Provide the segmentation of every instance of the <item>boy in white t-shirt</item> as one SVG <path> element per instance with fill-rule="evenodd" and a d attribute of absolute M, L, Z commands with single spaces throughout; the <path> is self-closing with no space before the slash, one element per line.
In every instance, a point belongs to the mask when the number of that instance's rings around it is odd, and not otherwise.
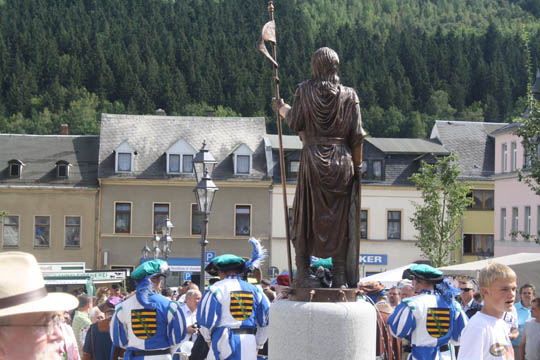
<path fill-rule="evenodd" d="M 516 274 L 510 267 L 500 264 L 489 264 L 480 271 L 479 278 L 479 286 L 484 299 L 484 305 L 481 311 L 471 318 L 461 335 L 458 360 L 515 360 L 511 341 L 508 335 L 508 327 L 502 318 L 505 312 L 511 312 L 513 307 L 516 293 Z"/>

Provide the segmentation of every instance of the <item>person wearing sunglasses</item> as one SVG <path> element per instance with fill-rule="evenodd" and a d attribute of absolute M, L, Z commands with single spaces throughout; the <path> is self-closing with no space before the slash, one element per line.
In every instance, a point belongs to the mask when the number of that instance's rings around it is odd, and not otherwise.
<path fill-rule="evenodd" d="M 482 305 L 475 300 L 474 299 L 474 295 L 475 291 L 473 283 L 470 281 L 459 281 L 459 288 L 461 291 L 460 295 L 462 308 L 464 312 L 465 312 L 469 319 L 482 309 Z"/>
<path fill-rule="evenodd" d="M 50 293 L 46 290 L 44 280 L 36 259 L 33 255 L 22 252 L 2 252 L 0 256 L 0 273 L 5 275 L 0 278 L 0 360 L 11 359 L 39 360 L 43 359 L 50 360 L 60 359 L 57 343 L 63 339 L 58 312 L 74 309 L 79 303 L 74 296 L 64 293 Z M 13 274 L 16 276 L 9 276 L 5 274 Z"/>

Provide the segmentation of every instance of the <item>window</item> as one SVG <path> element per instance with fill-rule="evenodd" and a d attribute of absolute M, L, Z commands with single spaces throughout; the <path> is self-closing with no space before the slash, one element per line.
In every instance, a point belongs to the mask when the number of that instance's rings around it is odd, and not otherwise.
<path fill-rule="evenodd" d="M 250 172 L 250 156 L 248 155 L 237 155 L 237 174 L 249 174 Z"/>
<path fill-rule="evenodd" d="M 9 177 L 16 178 L 20 178 L 21 176 L 22 171 L 22 167 L 26 165 L 21 161 L 16 159 L 12 160 L 8 161 L 9 173 Z"/>
<path fill-rule="evenodd" d="M 506 208 L 501 208 L 500 221 L 500 226 L 501 236 L 500 234 L 501 240 L 505 240 L 506 236 L 506 223 L 507 219 L 506 214 Z"/>
<path fill-rule="evenodd" d="M 67 165 L 58 165 L 57 170 L 57 177 L 62 178 L 68 177 L 68 169 Z"/>
<path fill-rule="evenodd" d="M 7 215 L 3 217 L 3 248 L 15 248 L 19 246 L 19 216 L 9 216 Z"/>
<path fill-rule="evenodd" d="M 115 154 L 115 172 L 123 172 L 125 173 L 133 171 L 134 155 L 137 155 L 137 153 L 130 145 L 127 141 L 124 141 L 114 150 Z"/>
<path fill-rule="evenodd" d="M 170 154 L 169 157 L 169 173 L 179 173 L 180 171 L 180 155 L 178 154 Z"/>
<path fill-rule="evenodd" d="M 131 233 L 131 203 L 115 203 L 115 233 Z"/>
<path fill-rule="evenodd" d="M 167 173 L 171 174 L 192 174 L 194 170 L 193 169 L 193 162 L 195 155 L 197 152 L 188 142 L 183 139 L 178 139 L 172 146 L 168 148 L 166 152 L 167 158 Z"/>
<path fill-rule="evenodd" d="M 473 203 L 468 207 L 477 210 L 494 210 L 494 190 L 472 190 L 471 195 L 473 199 Z"/>
<path fill-rule="evenodd" d="M 537 230 L 536 234 L 533 234 L 538 237 L 539 235 L 540 237 L 540 206 L 538 206 L 537 209 Z"/>
<path fill-rule="evenodd" d="M 118 156 L 118 171 L 125 172 L 131 172 L 131 158 L 132 154 L 130 153 L 119 153 Z"/>
<path fill-rule="evenodd" d="M 388 239 L 401 239 L 401 211 L 388 211 L 387 216 L 388 217 L 387 222 L 387 234 Z"/>
<path fill-rule="evenodd" d="M 380 160 L 375 160 L 377 161 L 373 161 L 372 165 L 373 171 L 373 179 L 377 180 L 381 180 L 382 178 L 382 161 Z"/>
<path fill-rule="evenodd" d="M 361 210 L 360 229 L 360 238 L 363 239 L 367 239 L 368 237 L 368 210 Z"/>
<path fill-rule="evenodd" d="M 288 216 L 289 226 L 292 227 L 293 217 L 294 212 L 293 207 L 288 207 Z"/>
<path fill-rule="evenodd" d="M 194 235 L 201 234 L 202 232 L 202 225 L 203 215 L 200 211 L 199 213 L 198 205 L 196 204 L 191 204 L 191 234 Z"/>
<path fill-rule="evenodd" d="M 289 161 L 289 177 L 296 177 L 298 173 L 299 169 L 299 161 L 297 160 L 293 160 Z"/>
<path fill-rule="evenodd" d="M 153 207 L 153 229 L 154 233 L 161 233 L 161 229 L 165 224 L 166 220 L 169 216 L 169 204 L 154 204 Z"/>
<path fill-rule="evenodd" d="M 362 179 L 367 179 L 368 177 L 368 165 L 369 167 L 368 161 L 364 160 L 362 162 L 362 170 L 361 168 L 362 175 Z"/>
<path fill-rule="evenodd" d="M 524 211 L 525 215 L 524 220 L 524 233 L 526 234 L 530 234 L 531 228 L 531 210 L 530 206 L 525 206 Z"/>
<path fill-rule="evenodd" d="M 362 160 L 362 178 L 366 180 L 383 180 L 383 160 Z"/>
<path fill-rule="evenodd" d="M 503 145 L 502 143 L 501 160 L 501 172 L 507 172 L 507 145 L 505 142 Z"/>
<path fill-rule="evenodd" d="M 183 173 L 193 173 L 193 160 L 194 156 L 190 154 L 188 155 L 183 155 L 182 170 Z"/>
<path fill-rule="evenodd" d="M 233 152 L 234 171 L 235 175 L 247 175 L 251 174 L 252 168 L 252 163 L 253 151 L 245 144 L 240 144 Z"/>
<path fill-rule="evenodd" d="M 11 165 L 10 163 L 10 176 L 13 177 L 19 177 L 20 175 L 20 166 L 21 165 L 12 163 Z"/>
<path fill-rule="evenodd" d="M 523 154 L 523 163 L 522 168 L 524 169 L 528 169 L 531 165 L 531 161 L 532 161 L 530 157 L 529 156 L 528 157 L 526 152 L 524 149 Z"/>
<path fill-rule="evenodd" d="M 56 168 L 57 178 L 68 178 L 69 176 L 69 168 L 72 166 L 67 161 L 61 160 L 57 162 L 56 163 Z"/>
<path fill-rule="evenodd" d="M 511 145 L 511 171 L 515 171 L 516 170 L 517 162 L 517 149 L 516 142 L 512 142 Z"/>
<path fill-rule="evenodd" d="M 249 236 L 251 233 L 250 229 L 251 221 L 250 213 L 251 213 L 251 205 L 236 205 L 235 220 L 235 234 L 241 236 L 245 236 L 243 235 Z"/>
<path fill-rule="evenodd" d="M 34 247 L 50 247 L 50 216 L 35 216 L 35 228 Z"/>
<path fill-rule="evenodd" d="M 463 241 L 463 249 L 464 255 L 476 255 L 484 257 L 493 257 L 494 242 L 493 235 L 485 234 L 464 234 Z"/>
<path fill-rule="evenodd" d="M 514 207 L 513 209 L 512 207 L 512 239 L 515 240 L 516 238 L 517 233 L 518 229 L 518 208 Z"/>
<path fill-rule="evenodd" d="M 75 247 L 79 248 L 81 243 L 80 239 L 81 235 L 81 216 L 65 216 L 65 247 Z"/>

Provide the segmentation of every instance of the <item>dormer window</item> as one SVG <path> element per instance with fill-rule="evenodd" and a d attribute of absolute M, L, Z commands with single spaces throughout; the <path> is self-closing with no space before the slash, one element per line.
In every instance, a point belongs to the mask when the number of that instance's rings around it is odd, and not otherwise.
<path fill-rule="evenodd" d="M 69 169 L 72 165 L 66 161 L 62 160 L 61 160 L 56 163 L 57 173 L 57 178 L 68 178 L 69 176 Z"/>
<path fill-rule="evenodd" d="M 167 157 L 167 174 L 193 174 L 193 161 L 196 151 L 191 145 L 184 140 L 180 139 L 169 148 L 166 153 Z"/>
<path fill-rule="evenodd" d="M 234 159 L 234 169 L 235 175 L 250 175 L 252 170 L 252 158 L 253 152 L 246 144 L 241 144 L 233 151 Z"/>
<path fill-rule="evenodd" d="M 121 144 L 115 150 L 115 165 L 116 163 L 115 170 L 118 173 L 128 173 L 133 171 L 133 159 L 135 152 L 133 148 L 125 141 Z"/>
<path fill-rule="evenodd" d="M 8 163 L 9 177 L 14 178 L 20 178 L 22 174 L 22 167 L 26 165 L 21 161 L 16 159 L 15 159 L 8 161 Z"/>

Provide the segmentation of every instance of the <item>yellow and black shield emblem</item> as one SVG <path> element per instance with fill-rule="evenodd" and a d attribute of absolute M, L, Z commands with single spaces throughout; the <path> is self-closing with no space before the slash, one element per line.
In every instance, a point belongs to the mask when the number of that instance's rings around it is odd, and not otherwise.
<path fill-rule="evenodd" d="M 447 334 L 449 330 L 450 326 L 450 308 L 428 308 L 426 327 L 428 332 L 432 337 L 439 338 Z"/>
<path fill-rule="evenodd" d="M 235 320 L 242 321 L 247 319 L 251 316 L 253 308 L 253 294 L 248 291 L 231 291 L 230 311 L 232 316 Z"/>
<path fill-rule="evenodd" d="M 131 310 L 131 316 L 132 330 L 135 335 L 136 336 L 141 339 L 147 339 L 153 336 L 156 332 L 157 328 L 156 311 L 154 310 L 138 309 L 140 310 Z"/>

